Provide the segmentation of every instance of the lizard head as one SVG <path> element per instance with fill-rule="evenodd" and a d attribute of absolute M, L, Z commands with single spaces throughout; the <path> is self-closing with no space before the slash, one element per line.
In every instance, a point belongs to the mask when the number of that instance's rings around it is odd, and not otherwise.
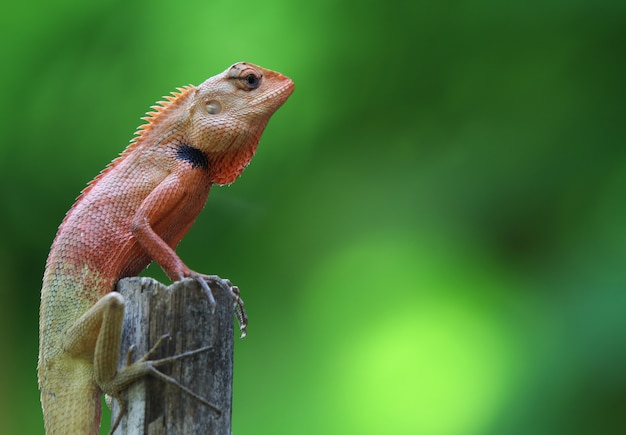
<path fill-rule="evenodd" d="M 199 149 L 207 155 L 212 181 L 218 184 L 232 183 L 246 167 L 253 156 L 263 131 L 273 113 L 283 104 L 294 90 L 294 83 L 287 77 L 281 74 L 249 63 L 242 62 L 233 65 L 221 74 L 210 78 L 193 89 L 187 101 L 186 120 L 181 127 L 186 130 L 184 135 L 191 145 Z"/>

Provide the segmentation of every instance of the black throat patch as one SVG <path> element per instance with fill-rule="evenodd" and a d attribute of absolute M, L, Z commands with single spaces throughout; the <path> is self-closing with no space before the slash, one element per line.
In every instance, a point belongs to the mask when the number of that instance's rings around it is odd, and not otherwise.
<path fill-rule="evenodd" d="M 209 164 L 207 155 L 199 149 L 192 146 L 183 144 L 179 146 L 177 151 L 176 156 L 179 160 L 185 161 L 191 163 L 193 169 L 200 168 L 204 170 L 209 170 Z"/>

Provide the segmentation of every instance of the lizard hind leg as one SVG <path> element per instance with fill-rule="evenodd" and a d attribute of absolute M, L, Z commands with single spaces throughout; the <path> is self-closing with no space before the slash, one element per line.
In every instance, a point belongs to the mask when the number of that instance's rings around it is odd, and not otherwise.
<path fill-rule="evenodd" d="M 216 412 L 220 415 L 220 410 L 205 399 L 182 385 L 178 381 L 158 371 L 157 367 L 210 350 L 210 345 L 168 357 L 156 360 L 149 359 L 164 342 L 171 337 L 167 334 L 161 336 L 150 350 L 137 361 L 131 362 L 136 349 L 132 345 L 126 356 L 126 365 L 118 370 L 125 302 L 123 296 L 116 292 L 110 292 L 101 298 L 76 321 L 68 330 L 64 338 L 63 348 L 66 353 L 73 357 L 87 357 L 93 361 L 93 380 L 102 392 L 109 396 L 118 400 L 121 412 L 112 427 L 111 434 L 117 428 L 127 408 L 127 404 L 122 392 L 133 382 L 146 375 L 152 375 L 174 386 Z"/>

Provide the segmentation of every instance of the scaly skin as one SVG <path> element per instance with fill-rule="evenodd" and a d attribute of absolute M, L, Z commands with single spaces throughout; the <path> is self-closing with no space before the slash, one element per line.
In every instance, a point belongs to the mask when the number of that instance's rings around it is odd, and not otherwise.
<path fill-rule="evenodd" d="M 121 370 L 117 370 L 124 303 L 122 296 L 112 291 L 119 279 L 137 274 L 155 260 L 173 281 L 191 277 L 204 281 L 212 278 L 191 271 L 175 253 L 175 248 L 188 230 L 205 204 L 212 184 L 226 184 L 234 182 L 252 158 L 261 135 L 272 114 L 284 103 L 294 89 L 293 81 L 280 74 L 248 63 L 239 63 L 196 87 L 187 86 L 158 103 L 125 151 L 85 188 L 61 224 L 48 257 L 41 294 L 40 319 L 40 344 L 38 373 L 46 434 L 97 434 L 100 426 L 101 395 L 105 393 L 117 398 L 128 384 L 153 370 L 148 362 L 140 360 Z"/>

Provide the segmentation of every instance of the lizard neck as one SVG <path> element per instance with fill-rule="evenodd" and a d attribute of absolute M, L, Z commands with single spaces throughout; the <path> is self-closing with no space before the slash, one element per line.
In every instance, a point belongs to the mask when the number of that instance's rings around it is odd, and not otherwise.
<path fill-rule="evenodd" d="M 234 152 L 209 155 L 209 164 L 211 175 L 211 181 L 216 184 L 221 185 L 231 184 L 236 180 L 247 166 L 252 158 L 256 150 L 258 142 L 252 145 L 250 144 Z"/>
<path fill-rule="evenodd" d="M 212 182 L 219 185 L 224 185 L 233 183 L 241 174 L 248 165 L 255 153 L 262 133 L 266 123 L 261 123 L 238 134 L 232 141 L 227 148 L 219 151 L 207 151 Z"/>

